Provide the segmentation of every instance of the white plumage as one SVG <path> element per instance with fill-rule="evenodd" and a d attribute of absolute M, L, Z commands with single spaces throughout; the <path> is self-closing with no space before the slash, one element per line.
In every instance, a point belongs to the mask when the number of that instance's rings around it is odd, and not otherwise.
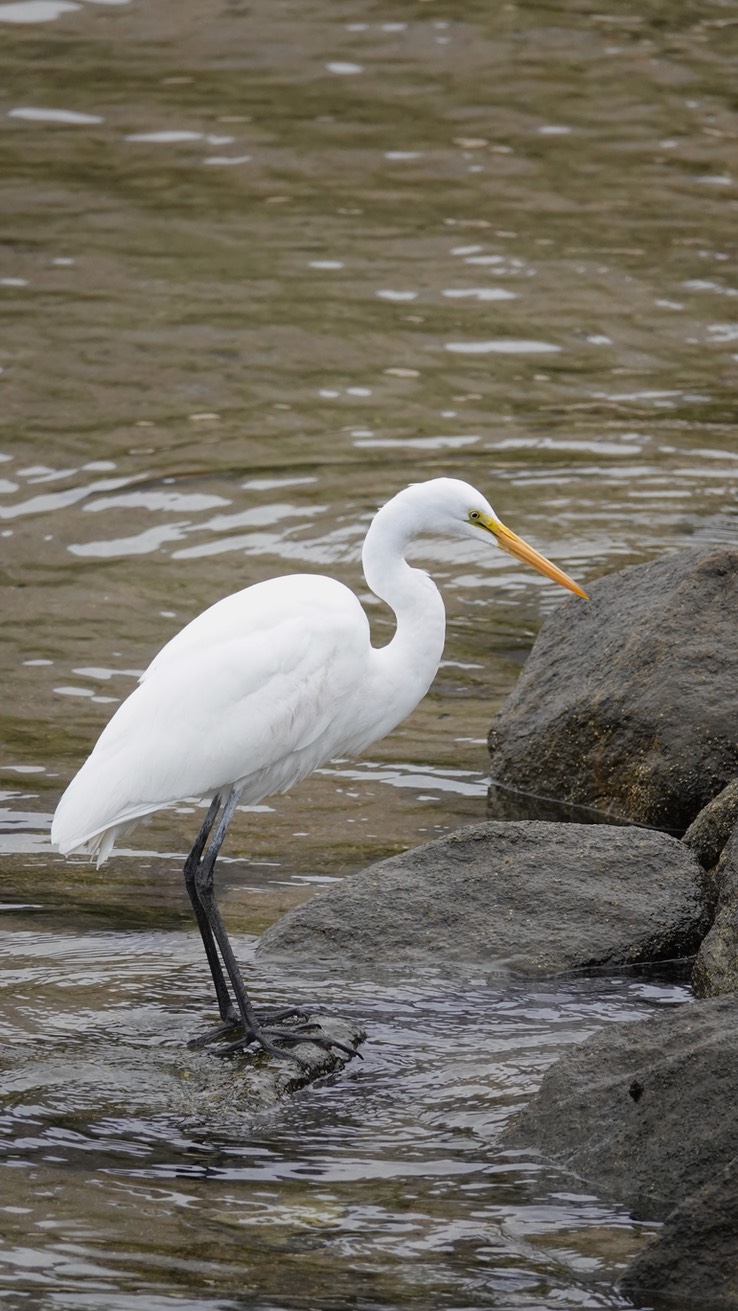
<path fill-rule="evenodd" d="M 93 751 L 59 801 L 50 836 L 62 853 L 83 852 L 96 857 L 98 865 L 107 858 L 117 837 L 155 810 L 188 797 L 218 798 L 226 804 L 225 828 L 237 800 L 252 803 L 289 788 L 329 759 L 356 754 L 387 733 L 413 709 L 432 683 L 444 648 L 445 614 L 439 591 L 427 575 L 404 560 L 408 545 L 420 534 L 486 537 L 582 596 L 578 585 L 501 524 L 488 502 L 470 484 L 443 478 L 406 488 L 377 512 L 365 540 L 362 558 L 367 583 L 395 612 L 398 626 L 391 642 L 381 649 L 371 646 L 369 623 L 356 596 L 340 582 L 315 574 L 287 576 L 258 584 L 224 598 L 198 616 L 164 646 L 103 731 Z M 187 883 L 208 954 L 224 1023 L 243 1023 L 247 1039 L 267 1046 L 226 960 L 215 911 L 203 909 L 193 891 L 193 874 Z M 239 1008 L 239 1015 L 223 999 L 208 943 L 210 931 L 219 945 Z M 214 837 L 210 876 L 225 830 Z"/>
<path fill-rule="evenodd" d="M 243 788 L 243 801 L 253 803 L 269 794 L 285 790 L 336 752 L 352 752 L 364 745 L 355 715 L 347 713 L 356 694 L 356 671 L 369 646 L 369 624 L 355 596 L 338 582 L 321 576 L 299 575 L 261 583 L 223 599 L 201 614 L 165 646 L 142 676 L 139 685 L 113 716 L 92 753 L 63 796 L 54 819 L 52 838 L 62 852 L 85 851 L 103 863 L 118 833 L 154 810 L 186 797 L 207 797 L 235 785 Z"/>

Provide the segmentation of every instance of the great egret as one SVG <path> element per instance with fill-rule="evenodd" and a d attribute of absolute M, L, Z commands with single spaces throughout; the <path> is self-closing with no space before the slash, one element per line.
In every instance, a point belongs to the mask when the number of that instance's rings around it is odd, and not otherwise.
<path fill-rule="evenodd" d="M 356 596 L 341 583 L 324 575 L 296 574 L 262 582 L 223 598 L 198 616 L 164 646 L 103 731 L 93 751 L 62 796 L 52 823 L 51 839 L 63 854 L 81 851 L 97 858 L 98 867 L 109 855 L 117 838 L 157 809 L 190 797 L 211 799 L 207 815 L 184 866 L 185 881 L 210 967 L 222 1023 L 192 1043 L 197 1046 L 242 1032 L 217 1050 L 220 1055 L 255 1043 L 274 1053 L 311 1037 L 309 1023 L 275 1027 L 275 1020 L 304 1013 L 257 1014 L 250 1001 L 215 899 L 214 866 L 236 807 L 287 790 L 326 761 L 359 753 L 400 723 L 425 695 L 436 673 L 444 647 L 445 615 L 441 594 L 426 573 L 406 563 L 406 550 L 421 533 L 491 539 L 503 549 L 582 597 L 587 595 L 568 576 L 502 524 L 486 499 L 468 483 L 441 477 L 403 489 L 378 511 L 367 532 L 361 557 L 368 587 L 395 611 L 395 637 L 383 648 L 372 647 L 368 620 Z"/>

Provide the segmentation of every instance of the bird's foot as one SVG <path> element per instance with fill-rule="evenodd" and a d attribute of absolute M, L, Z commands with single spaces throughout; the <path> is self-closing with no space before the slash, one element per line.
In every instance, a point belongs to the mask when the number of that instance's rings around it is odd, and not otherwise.
<path fill-rule="evenodd" d="M 244 1021 L 234 1007 L 223 1016 L 221 1024 L 194 1037 L 186 1043 L 189 1049 L 199 1049 L 217 1042 L 244 1025 Z M 293 1006 L 275 1010 L 254 1011 L 258 1029 L 269 1027 L 286 1019 L 298 1018 L 303 1021 L 309 1020 L 309 1011 L 303 1006 Z"/>
<path fill-rule="evenodd" d="M 309 1072 L 310 1064 L 288 1048 L 310 1041 L 328 1052 L 334 1048 L 343 1053 L 350 1059 L 361 1054 L 355 1049 L 335 1039 L 331 1039 L 313 1031 L 320 1029 L 320 1024 L 307 1020 L 303 1023 L 290 1028 L 280 1026 L 274 1027 L 247 1028 L 241 1036 L 213 1050 L 213 1054 L 219 1057 L 227 1057 L 256 1045 L 273 1055 L 294 1060 L 302 1068 Z"/>
<path fill-rule="evenodd" d="M 233 1018 L 224 1020 L 221 1024 L 194 1037 L 187 1042 L 188 1049 L 193 1050 L 200 1049 L 227 1036 L 242 1025 L 240 1018 L 234 1014 Z"/>

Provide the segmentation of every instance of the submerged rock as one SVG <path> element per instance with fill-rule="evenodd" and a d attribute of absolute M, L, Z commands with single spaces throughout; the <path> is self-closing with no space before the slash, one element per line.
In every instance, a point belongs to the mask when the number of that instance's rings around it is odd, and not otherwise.
<path fill-rule="evenodd" d="M 262 1051 L 250 1051 L 224 1062 L 211 1055 L 188 1056 L 181 1066 L 173 1101 L 179 1114 L 197 1118 L 214 1115 L 251 1119 L 277 1106 L 298 1090 L 327 1075 L 337 1073 L 352 1057 L 337 1047 L 323 1048 L 312 1042 L 306 1041 L 289 1049 L 304 1062 L 305 1069 L 286 1056 L 278 1057 Z M 342 1044 L 355 1054 L 366 1035 L 358 1024 L 342 1017 L 311 1015 L 318 1035 Z"/>
<path fill-rule="evenodd" d="M 738 676 L 738 549 L 722 546 L 693 551 L 623 570 L 592 583 L 589 602 L 570 599 L 546 621 L 514 691 L 493 722 L 489 736 L 492 776 L 505 787 L 598 809 L 634 821 L 681 832 L 738 771 L 738 703 L 734 694 Z"/>
<path fill-rule="evenodd" d="M 679 842 L 663 834 L 635 828 L 541 823 L 487 823 L 471 827 L 366 868 L 289 912 L 260 937 L 258 954 L 336 962 L 347 970 L 354 966 L 402 967 L 413 961 L 472 963 L 532 973 L 657 960 L 694 953 L 706 926 L 702 895 L 703 871 L 691 853 Z"/>
<path fill-rule="evenodd" d="M 654 1295 L 679 1295 L 679 1302 L 712 1307 L 738 1307 L 738 1195 L 736 1191 L 736 1159 L 738 1155 L 738 1105 L 735 1095 L 735 1072 L 738 1067 L 738 998 L 732 997 L 699 1002 L 659 1013 L 645 1022 L 612 1025 L 563 1056 L 546 1075 L 538 1093 L 505 1133 L 506 1144 L 532 1147 L 597 1189 L 618 1199 L 642 1219 L 668 1219 L 666 1225 L 628 1270 L 621 1284 L 628 1296 L 651 1306 Z"/>
<path fill-rule="evenodd" d="M 263 1114 L 275 1110 L 299 1090 L 327 1075 L 334 1075 L 349 1063 L 351 1056 L 340 1048 L 325 1049 L 307 1040 L 292 1048 L 307 1068 L 286 1057 L 251 1049 L 222 1059 L 211 1050 L 188 1050 L 189 1023 L 186 1014 L 175 1021 L 170 1013 L 148 1006 L 127 1010 L 111 1022 L 108 1012 L 102 1012 L 106 1022 L 97 1026 L 83 1043 L 75 1029 L 72 1040 L 61 1026 L 40 1044 L 35 1033 L 0 1047 L 1 1107 L 24 1102 L 42 1088 L 51 1105 L 64 1104 L 65 1124 L 83 1130 L 91 1116 L 114 1121 L 133 1114 L 175 1116 L 179 1121 L 225 1125 L 230 1121 L 241 1134 Z M 354 1055 L 366 1036 L 360 1024 L 341 1017 L 315 1013 L 316 1033 L 343 1044 Z"/>

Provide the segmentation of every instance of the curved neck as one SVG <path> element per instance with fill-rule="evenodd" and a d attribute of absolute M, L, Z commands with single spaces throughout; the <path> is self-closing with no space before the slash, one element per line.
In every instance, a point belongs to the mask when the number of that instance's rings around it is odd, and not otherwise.
<path fill-rule="evenodd" d="M 413 522 L 399 496 L 393 499 L 376 514 L 365 539 L 362 556 L 364 574 L 370 589 L 394 611 L 397 622 L 396 633 L 388 645 L 375 653 L 395 680 L 412 688 L 414 706 L 434 679 L 443 652 L 445 637 L 445 611 L 441 594 L 433 581 L 424 571 L 410 566 L 405 559 L 405 551 L 421 527 Z"/>

